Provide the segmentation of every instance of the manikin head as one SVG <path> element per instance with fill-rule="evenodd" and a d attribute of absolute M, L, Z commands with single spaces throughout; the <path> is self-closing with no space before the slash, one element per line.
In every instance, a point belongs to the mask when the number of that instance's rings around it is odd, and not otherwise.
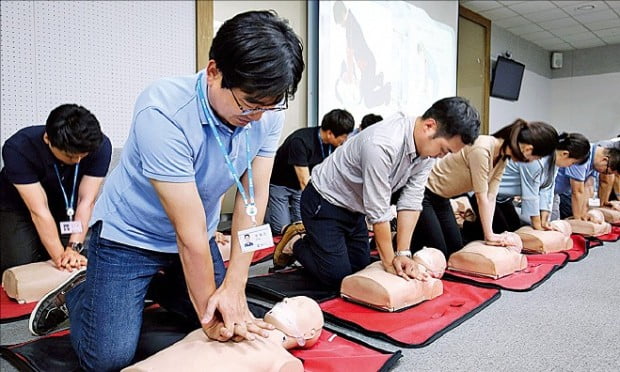
<path fill-rule="evenodd" d="M 286 335 L 283 345 L 286 349 L 290 349 L 298 347 L 308 348 L 314 345 L 318 340 L 324 324 L 324 320 L 322 312 L 317 302 L 310 298 L 305 296 L 298 296 L 287 298 L 276 304 L 270 311 L 265 314 L 264 320 L 268 323 L 272 324 Z"/>
<path fill-rule="evenodd" d="M 587 213 L 589 220 L 594 223 L 600 224 L 605 222 L 605 221 L 603 213 L 599 210 L 593 209 L 595 210 L 589 210 Z"/>
<path fill-rule="evenodd" d="M 426 268 L 427 272 L 434 278 L 441 278 L 445 271 L 447 265 L 445 256 L 439 249 L 426 247 L 416 252 L 413 256 L 413 260 L 420 265 Z"/>

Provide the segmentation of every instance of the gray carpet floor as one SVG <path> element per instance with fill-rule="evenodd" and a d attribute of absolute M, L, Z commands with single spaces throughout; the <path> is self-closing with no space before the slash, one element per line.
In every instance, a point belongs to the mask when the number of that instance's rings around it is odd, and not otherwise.
<path fill-rule="evenodd" d="M 502 291 L 502 296 L 493 304 L 426 347 L 418 349 L 404 349 L 348 331 L 344 331 L 376 346 L 389 350 L 401 350 L 403 355 L 393 371 L 620 371 L 620 269 L 620 241 L 592 249 L 584 260 L 569 264 L 536 289 L 528 292 L 516 292 Z M 3 345 L 17 343 L 30 339 L 27 328 L 27 320 L 0 325 L 0 341 Z M 252 267 L 252 275 L 266 272 L 268 263 Z M 16 371 L 6 360 L 0 360 L 0 371 Z"/>

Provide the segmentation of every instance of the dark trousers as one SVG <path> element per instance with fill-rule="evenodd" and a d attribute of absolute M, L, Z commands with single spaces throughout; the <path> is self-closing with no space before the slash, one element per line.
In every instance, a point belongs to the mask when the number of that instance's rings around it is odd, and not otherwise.
<path fill-rule="evenodd" d="M 6 211 L 0 210 L 0 274 L 9 268 L 30 263 L 48 260 L 50 258 L 46 250 L 42 244 L 30 215 L 22 212 Z M 60 237 L 64 245 L 68 244 L 69 235 L 65 235 Z"/>
<path fill-rule="evenodd" d="M 310 183 L 303 192 L 301 198 L 301 216 L 306 232 L 305 237 L 294 244 L 294 255 L 303 266 L 322 283 L 329 287 L 338 288 L 343 278 L 368 266 L 370 262 L 370 253 L 367 227 L 364 215 L 334 205 L 325 200 Z"/>
<path fill-rule="evenodd" d="M 524 225 L 517 212 L 511 198 L 510 200 L 501 202 L 496 202 L 495 211 L 492 223 L 492 228 L 495 233 L 500 233 L 506 231 L 514 232 L 522 226 Z M 479 209 L 475 196 L 470 196 L 469 199 L 472 208 L 478 217 L 473 222 L 465 221 L 463 227 L 463 231 L 462 231 L 464 242 L 468 243 L 475 240 L 484 240 L 484 235 L 479 216 L 480 216 Z"/>
<path fill-rule="evenodd" d="M 561 193 L 563 194 L 559 194 L 560 200 L 560 205 L 559 209 L 560 213 L 560 219 L 565 219 L 572 216 L 573 215 L 572 208 L 572 202 L 571 193 Z"/>
<path fill-rule="evenodd" d="M 447 259 L 451 253 L 463 248 L 463 243 L 459 227 L 457 223 L 449 200 L 432 192 L 426 187 L 423 202 L 423 208 L 413 233 L 411 247 L 412 252 L 416 252 L 426 246 L 436 248 L 442 251 Z"/>

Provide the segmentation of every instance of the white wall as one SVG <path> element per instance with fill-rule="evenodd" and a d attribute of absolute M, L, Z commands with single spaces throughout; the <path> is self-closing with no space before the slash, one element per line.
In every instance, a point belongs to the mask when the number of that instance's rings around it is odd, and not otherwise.
<path fill-rule="evenodd" d="M 490 97 L 490 120 L 489 133 L 493 133 L 499 129 L 513 122 L 515 119 L 520 118 L 530 121 L 542 121 L 547 122 L 555 126 L 551 113 L 552 99 L 551 79 L 539 75 L 526 69 L 524 73 L 519 100 L 513 101 Z"/>
<path fill-rule="evenodd" d="M 592 141 L 610 138 L 620 134 L 620 72 L 565 78 L 558 78 L 551 80 L 552 96 L 551 115 L 552 121 L 558 130 L 565 131 L 581 132 Z"/>
<path fill-rule="evenodd" d="M 3 1 L 0 13 L 1 35 L 1 83 L 0 135 L 2 143 L 17 130 L 26 126 L 43 123 L 53 108 L 64 103 L 77 103 L 92 111 L 100 122 L 103 130 L 111 139 L 114 147 L 122 147 L 128 134 L 135 100 L 140 91 L 153 80 L 168 76 L 191 74 L 195 72 L 195 1 L 135 1 L 131 2 L 89 1 Z"/>

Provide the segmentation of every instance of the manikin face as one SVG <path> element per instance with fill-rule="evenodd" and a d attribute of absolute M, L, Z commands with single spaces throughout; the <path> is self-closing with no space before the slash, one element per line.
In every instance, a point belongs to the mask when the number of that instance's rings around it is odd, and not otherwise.
<path fill-rule="evenodd" d="M 465 146 L 460 136 L 454 136 L 451 138 L 439 137 L 435 137 L 437 130 L 437 123 L 434 119 L 431 118 L 421 121 L 422 127 L 417 137 L 414 133 L 414 139 L 417 151 L 420 156 L 440 158 L 449 153 L 454 153 L 460 151 Z"/>
<path fill-rule="evenodd" d="M 445 271 L 447 265 L 445 256 L 439 249 L 425 247 L 421 250 L 420 250 L 414 254 L 413 259 L 415 262 L 425 267 L 428 271 L 431 276 L 435 278 L 441 278 Z"/>
<path fill-rule="evenodd" d="M 50 150 L 55 158 L 59 160 L 63 163 L 69 165 L 76 164 L 80 162 L 82 158 L 86 157 L 89 153 L 88 152 L 82 153 L 70 153 L 53 146 L 49 141 L 47 134 L 45 134 L 43 139 L 45 143 L 49 146 Z"/>
<path fill-rule="evenodd" d="M 273 325 L 294 341 L 300 346 L 305 347 L 310 347 L 318 340 L 324 323 L 323 315 L 319 306 L 315 301 L 305 296 L 297 296 L 290 298 L 286 298 L 282 301 L 278 303 L 265 315 L 264 320 Z"/>
<path fill-rule="evenodd" d="M 248 114 L 244 114 L 242 110 L 260 109 L 264 109 L 268 110 L 277 106 L 271 103 L 275 100 L 266 99 L 265 102 L 254 102 L 250 100 L 246 93 L 237 88 L 227 89 L 221 87 L 222 75 L 218 69 L 214 60 L 210 60 L 206 68 L 208 89 L 208 103 L 222 119 L 234 126 L 243 127 L 249 123 L 260 119 L 264 112 L 258 111 Z"/>

